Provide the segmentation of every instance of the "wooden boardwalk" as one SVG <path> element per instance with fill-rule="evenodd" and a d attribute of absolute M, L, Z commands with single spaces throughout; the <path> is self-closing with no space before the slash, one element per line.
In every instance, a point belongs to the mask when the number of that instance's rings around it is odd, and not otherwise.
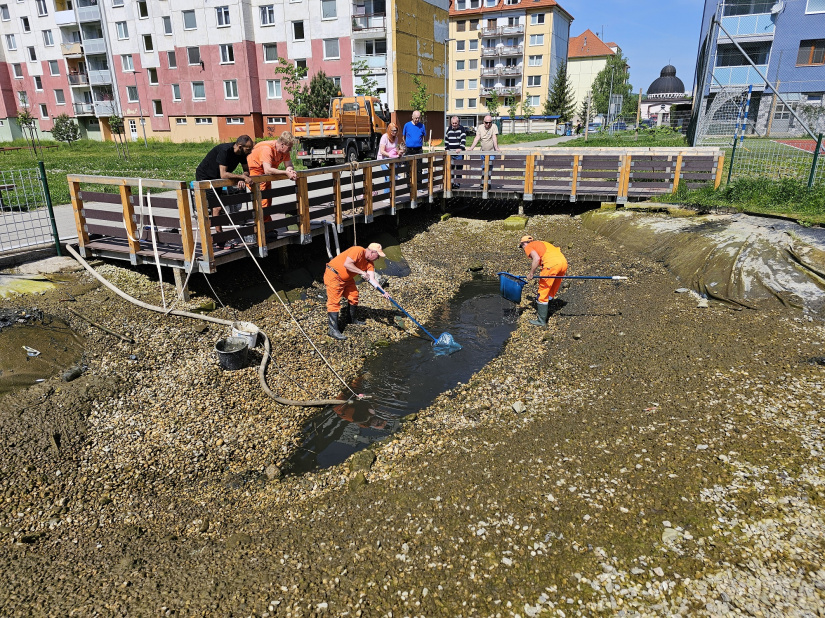
<path fill-rule="evenodd" d="M 230 212 L 211 217 L 212 206 L 217 204 L 214 191 L 232 186 L 232 181 L 196 182 L 177 181 L 80 175 L 68 175 L 80 255 L 129 260 L 133 264 L 159 264 L 181 271 L 215 272 L 219 265 L 248 257 L 244 244 L 231 245 L 240 234 L 253 252 L 263 258 L 273 249 L 291 244 L 309 244 L 315 236 L 342 231 L 347 225 L 371 223 L 375 217 L 451 197 L 504 198 L 526 200 L 608 200 L 620 203 L 676 191 L 679 186 L 720 186 L 724 154 L 711 149 L 553 149 L 538 152 L 516 149 L 493 153 L 479 152 L 465 153 L 461 159 L 443 151 L 380 161 L 371 161 L 300 171 L 296 182 L 259 175 L 248 192 L 234 194 L 220 193 L 220 199 Z M 174 191 L 175 197 L 147 196 L 147 191 Z M 271 182 L 271 188 L 262 192 L 260 183 Z M 271 201 L 267 207 L 261 207 L 264 199 Z"/>

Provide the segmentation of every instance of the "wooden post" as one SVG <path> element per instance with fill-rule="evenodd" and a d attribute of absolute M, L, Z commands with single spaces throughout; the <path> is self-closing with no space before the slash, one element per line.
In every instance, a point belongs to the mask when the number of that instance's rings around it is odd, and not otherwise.
<path fill-rule="evenodd" d="M 428 202 L 431 203 L 433 202 L 434 183 L 433 175 L 434 177 L 434 155 L 430 154 L 428 158 Z"/>
<path fill-rule="evenodd" d="M 620 174 L 619 190 L 617 196 L 617 204 L 621 202 L 626 203 L 628 199 L 629 183 L 632 161 L 632 155 L 627 154 L 623 157 L 624 159 Z"/>
<path fill-rule="evenodd" d="M 263 212 L 260 183 L 254 181 L 251 188 L 252 198 L 254 223 L 257 242 L 259 249 L 259 257 L 265 257 L 268 253 L 265 224 L 267 216 Z"/>
<path fill-rule="evenodd" d="M 445 154 L 444 161 L 443 182 L 444 183 L 443 190 L 443 194 L 447 197 L 451 197 L 453 180 L 452 177 L 451 163 L 452 157 L 447 150 Z"/>
<path fill-rule="evenodd" d="M 676 169 L 675 167 L 673 186 L 672 193 L 676 193 L 679 185 L 680 177 L 682 162 L 682 152 L 677 156 L 676 165 Z"/>
<path fill-rule="evenodd" d="M 391 209 L 391 214 L 395 214 L 396 210 L 396 185 L 395 187 L 396 175 L 395 171 L 396 167 L 396 163 L 392 162 L 393 163 L 389 163 L 389 171 Z"/>
<path fill-rule="evenodd" d="M 135 222 L 135 218 L 134 207 L 131 201 L 131 190 L 129 186 L 121 184 L 120 191 L 123 213 L 123 218 L 128 237 L 127 242 L 129 246 L 130 256 L 130 260 L 133 265 L 137 263 L 137 254 L 141 248 L 139 239 L 140 233 Z"/>
<path fill-rule="evenodd" d="M 570 201 L 575 203 L 576 199 L 576 195 L 578 176 L 578 172 L 580 157 L 580 155 L 574 155 L 573 162 L 572 179 Z"/>
<path fill-rule="evenodd" d="M 185 283 L 185 278 L 183 275 L 184 270 L 179 268 L 172 268 L 178 297 L 185 301 L 189 301 L 190 299 L 188 287 Z"/>
<path fill-rule="evenodd" d="M 363 168 L 364 207 L 364 223 L 371 223 L 373 219 L 373 166 L 370 165 Z"/>
<path fill-rule="evenodd" d="M 78 242 L 80 253 L 83 257 L 87 257 L 85 247 L 89 242 L 89 236 L 86 227 L 86 222 L 83 210 L 83 201 L 80 195 L 80 186 L 79 182 L 69 182 L 69 186 L 73 211 L 78 235 Z"/>
<path fill-rule="evenodd" d="M 533 197 L 535 168 L 535 162 L 536 154 L 531 154 L 527 156 L 525 172 L 525 179 L 523 193 L 523 201 L 532 201 Z"/>
<path fill-rule="evenodd" d="M 207 190 L 196 188 L 195 193 L 196 210 L 199 224 L 202 252 L 202 259 L 206 264 L 210 273 L 215 272 L 214 255 L 211 234 L 211 225 L 209 209 L 207 201 Z M 258 208 L 260 208 L 260 199 L 257 200 Z M 253 197 L 255 188 L 258 185 L 253 185 Z M 258 198 L 261 192 L 258 188 Z"/>
<path fill-rule="evenodd" d="M 177 190 L 177 195 L 180 223 L 180 231 L 182 242 L 182 248 L 184 256 L 184 267 L 186 272 L 190 272 L 194 264 L 194 239 L 192 229 L 191 210 L 189 189 L 186 182 L 181 182 L 180 186 Z"/>
<path fill-rule="evenodd" d="M 411 202 L 409 206 L 413 209 L 417 207 L 418 187 L 418 168 L 419 160 L 416 154 L 410 163 L 409 185 Z"/>
<path fill-rule="evenodd" d="M 336 170 L 333 174 L 333 184 L 332 188 L 333 194 L 335 212 L 334 213 L 334 222 L 339 233 L 343 232 L 343 217 L 342 208 L 341 185 L 341 172 Z M 353 193 L 355 192 L 354 182 L 350 182 L 350 187 Z M 366 185 L 364 187 L 364 191 L 365 199 L 367 194 Z"/>
<path fill-rule="evenodd" d="M 299 175 L 296 181 L 296 189 L 298 209 L 300 240 L 300 244 L 309 244 L 311 241 L 311 223 L 309 207 L 308 190 L 308 185 L 307 176 L 303 175 Z"/>
<path fill-rule="evenodd" d="M 715 178 L 714 185 L 714 189 L 718 189 L 721 183 L 723 172 L 724 163 L 725 157 L 724 152 L 718 154 L 716 166 L 717 165 Z"/>
<path fill-rule="evenodd" d="M 484 161 L 483 169 L 482 188 L 482 198 L 487 200 L 487 195 L 489 187 L 489 179 L 490 157 L 489 155 L 486 155 Z"/>

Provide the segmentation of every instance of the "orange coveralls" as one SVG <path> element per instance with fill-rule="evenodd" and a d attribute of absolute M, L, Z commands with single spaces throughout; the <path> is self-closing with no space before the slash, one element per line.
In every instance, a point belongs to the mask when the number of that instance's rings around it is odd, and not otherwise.
<path fill-rule="evenodd" d="M 353 279 L 353 274 L 343 266 L 348 256 L 352 259 L 358 269 L 365 271 L 374 271 L 374 266 L 365 256 L 365 248 L 354 246 L 344 251 L 329 262 L 325 270 L 324 281 L 327 291 L 327 313 L 336 313 L 340 312 L 340 300 L 344 294 L 351 305 L 358 305 L 359 293 Z"/>
<path fill-rule="evenodd" d="M 563 276 L 567 273 L 568 264 L 560 249 L 550 243 L 542 241 L 534 241 L 527 244 L 524 248 L 527 257 L 535 250 L 541 261 L 541 270 L 537 275 L 544 276 Z M 556 296 L 562 283 L 562 279 L 540 279 L 538 287 L 539 293 L 538 302 L 543 304 L 547 303 Z"/>
<path fill-rule="evenodd" d="M 250 176 L 264 175 L 264 170 L 263 163 L 266 162 L 270 166 L 276 168 L 282 163 L 291 163 L 290 152 L 281 154 L 275 147 L 276 140 L 257 143 L 247 158 L 247 162 Z M 266 191 L 271 187 L 271 182 L 260 183 L 260 191 Z M 267 197 L 262 200 L 262 208 L 269 208 L 271 201 Z"/>

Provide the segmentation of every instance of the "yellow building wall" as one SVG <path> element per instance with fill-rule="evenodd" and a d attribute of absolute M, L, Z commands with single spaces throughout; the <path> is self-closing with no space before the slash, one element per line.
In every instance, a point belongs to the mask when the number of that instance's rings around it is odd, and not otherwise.
<path fill-rule="evenodd" d="M 528 13 L 526 17 L 524 62 L 522 89 L 522 100 L 528 95 L 540 95 L 539 105 L 534 105 L 534 114 L 539 115 L 546 100 L 551 78 L 549 74 L 552 55 L 553 29 L 553 20 L 558 16 L 548 8 L 534 13 Z M 529 67 L 529 59 L 530 55 L 542 55 L 542 62 L 540 67 Z M 531 25 L 532 14 L 545 13 L 545 24 Z M 542 45 L 530 46 L 530 35 L 542 34 L 544 38 Z M 528 87 L 529 76 L 541 76 L 540 85 Z"/>
<path fill-rule="evenodd" d="M 480 95 L 481 85 L 481 67 L 483 63 L 481 53 L 483 41 L 479 31 L 470 31 L 468 23 L 464 31 L 458 31 L 456 23 L 459 19 L 453 18 L 450 23 L 450 38 L 455 40 L 450 43 L 448 63 L 448 75 L 449 79 L 448 90 L 448 110 L 450 115 L 468 115 L 485 114 L 487 109 Z M 469 51 L 469 45 L 471 40 L 479 41 L 479 51 Z M 464 108 L 458 110 L 454 102 L 459 98 L 464 99 Z M 478 101 L 476 108 L 467 107 L 469 98 L 474 98 Z M 461 52 L 456 51 L 458 40 L 464 41 L 465 50 Z M 470 90 L 467 83 L 472 79 L 477 80 L 477 88 Z M 456 90 L 456 80 L 464 80 L 464 90 Z M 458 71 L 456 67 L 459 60 L 465 60 L 464 70 Z M 470 69 L 470 60 L 477 60 L 477 65 L 475 69 Z M 463 17 L 462 20 L 469 22 L 469 18 Z"/>
<path fill-rule="evenodd" d="M 163 141 L 184 142 L 219 141 L 218 123 L 223 119 L 219 117 L 212 117 L 212 125 L 195 124 L 195 117 L 188 117 L 186 125 L 177 125 L 175 117 L 169 117 L 170 130 L 157 131 L 153 130 L 151 122 L 152 118 L 144 116 L 147 139 L 154 139 Z M 135 120 L 137 124 L 137 141 L 144 139 L 139 117 L 124 116 L 124 123 L 127 139 L 132 139 L 129 120 Z"/>

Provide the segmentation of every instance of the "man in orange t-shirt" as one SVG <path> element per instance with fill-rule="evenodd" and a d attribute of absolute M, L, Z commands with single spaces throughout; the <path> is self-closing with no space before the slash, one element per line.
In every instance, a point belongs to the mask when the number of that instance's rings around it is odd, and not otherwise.
<path fill-rule="evenodd" d="M 537 241 L 531 236 L 525 235 L 519 240 L 519 246 L 532 261 L 528 280 L 532 280 L 537 270 L 541 265 L 540 276 L 553 276 L 562 277 L 566 274 L 568 267 L 567 261 L 559 248 L 547 242 Z M 532 325 L 546 326 L 549 313 L 549 301 L 556 297 L 563 279 L 556 278 L 552 279 L 539 279 L 539 297 L 537 303 L 537 320 L 529 320 Z"/>
<path fill-rule="evenodd" d="M 357 319 L 357 309 L 359 294 L 354 279 L 354 275 L 360 275 L 378 290 L 379 286 L 373 263 L 380 257 L 386 257 L 379 243 L 371 243 L 366 249 L 355 245 L 341 253 L 330 261 L 326 266 L 324 281 L 327 291 L 327 307 L 329 327 L 329 335 L 336 339 L 343 340 L 347 338 L 341 333 L 339 323 L 340 301 L 345 295 L 349 304 L 349 314 L 350 322 L 355 325 L 365 325 L 364 321 Z M 382 290 L 384 297 L 389 298 L 388 294 Z"/>
<path fill-rule="evenodd" d="M 250 176 L 269 175 L 275 175 L 295 180 L 297 176 L 290 155 L 291 150 L 294 143 L 294 138 L 290 132 L 284 131 L 276 140 L 259 142 L 247 157 L 247 163 Z M 259 187 L 262 192 L 270 189 L 270 182 L 262 182 Z M 262 208 L 270 207 L 270 198 L 262 198 L 261 202 Z M 285 170 L 276 169 L 281 163 L 285 163 Z"/>

